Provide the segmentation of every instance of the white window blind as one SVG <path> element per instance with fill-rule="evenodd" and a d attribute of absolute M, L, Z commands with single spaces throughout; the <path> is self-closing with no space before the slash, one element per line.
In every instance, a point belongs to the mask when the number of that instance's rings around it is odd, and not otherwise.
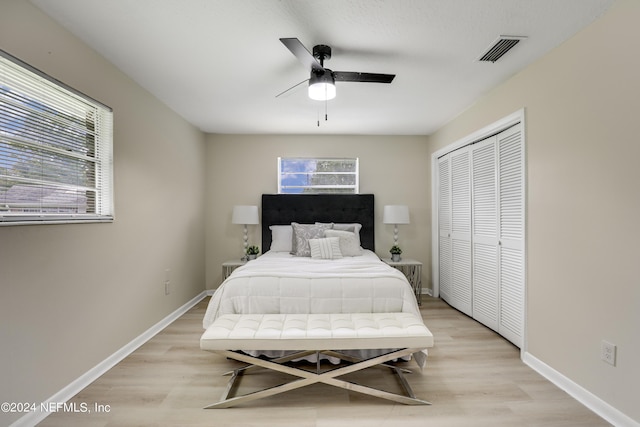
<path fill-rule="evenodd" d="M 290 194 L 303 193 L 346 193 L 355 194 L 359 193 L 359 181 L 358 158 L 278 158 L 278 192 Z"/>
<path fill-rule="evenodd" d="M 60 222 L 108 221 L 113 219 L 113 162 L 112 109 L 72 89 L 0 50 L 0 225 Z"/>

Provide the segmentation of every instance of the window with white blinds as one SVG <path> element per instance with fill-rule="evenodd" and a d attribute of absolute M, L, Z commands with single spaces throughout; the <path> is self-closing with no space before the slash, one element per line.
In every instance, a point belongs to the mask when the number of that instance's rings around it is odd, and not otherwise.
<path fill-rule="evenodd" d="M 278 192 L 287 194 L 334 193 L 358 194 L 359 190 L 358 158 L 278 158 Z"/>
<path fill-rule="evenodd" d="M 113 152 L 112 109 L 72 89 L 0 50 L 0 225 L 69 222 L 109 221 L 113 219 Z"/>

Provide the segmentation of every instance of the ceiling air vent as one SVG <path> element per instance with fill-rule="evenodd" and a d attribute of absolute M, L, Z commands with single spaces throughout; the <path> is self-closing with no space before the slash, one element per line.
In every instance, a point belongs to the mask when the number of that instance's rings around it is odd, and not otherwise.
<path fill-rule="evenodd" d="M 510 50 L 522 40 L 527 38 L 523 36 L 499 36 L 498 38 L 477 61 L 484 62 L 491 62 L 495 63 L 497 61 Z"/>

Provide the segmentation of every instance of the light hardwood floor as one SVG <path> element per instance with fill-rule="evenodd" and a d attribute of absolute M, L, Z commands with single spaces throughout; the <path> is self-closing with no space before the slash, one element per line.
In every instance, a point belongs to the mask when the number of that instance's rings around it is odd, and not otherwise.
<path fill-rule="evenodd" d="M 417 397 L 432 401 L 432 406 L 406 406 L 321 384 L 314 385 L 233 408 L 208 410 L 201 408 L 218 400 L 229 378 L 221 375 L 240 364 L 199 349 L 199 338 L 202 333 L 202 320 L 209 298 L 204 300 L 69 401 L 93 409 L 95 404 L 109 406 L 109 412 L 84 414 L 55 413 L 45 419 L 40 426 L 236 426 L 354 427 L 471 426 L 608 426 L 606 422 L 521 362 L 518 349 L 498 335 L 450 307 L 439 299 L 424 297 L 421 312 L 435 339 L 435 347 L 431 349 L 425 370 L 421 374 L 413 362 L 401 363 L 415 372 L 406 376 Z M 359 374 L 358 380 L 368 385 L 382 386 L 392 391 L 400 390 L 393 375 L 385 370 L 371 369 Z M 278 373 L 262 371 L 244 377 L 239 388 L 242 393 L 267 385 L 278 384 Z"/>

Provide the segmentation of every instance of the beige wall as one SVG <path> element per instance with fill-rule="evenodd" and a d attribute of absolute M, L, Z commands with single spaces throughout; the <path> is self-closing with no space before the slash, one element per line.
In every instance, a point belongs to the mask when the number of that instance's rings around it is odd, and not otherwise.
<path fill-rule="evenodd" d="M 205 136 L 178 116 L 25 0 L 3 0 L 0 4 L 0 47 L 43 71 L 112 107 L 114 111 L 115 198 L 116 220 L 110 224 L 48 225 L 0 227 L 0 402 L 42 402 L 204 290 L 204 160 Z M 171 269 L 172 294 L 164 295 L 165 269 Z M 7 425 L 20 414 L 0 414 L 0 424 Z"/>
<path fill-rule="evenodd" d="M 277 157 L 297 156 L 308 157 L 331 156 L 358 157 L 360 168 L 360 193 L 375 193 L 376 239 L 376 252 L 382 256 L 389 256 L 388 251 L 393 242 L 393 225 L 382 225 L 382 211 L 385 204 L 407 204 L 410 210 L 411 224 L 400 226 L 400 243 L 407 257 L 425 261 L 428 255 L 430 243 L 428 239 L 430 216 L 426 189 L 428 185 L 428 155 L 425 136 L 308 136 L 276 135 L 208 135 L 207 151 L 207 288 L 216 288 L 221 281 L 221 263 L 230 259 L 239 259 L 242 255 L 242 226 L 231 224 L 232 207 L 237 204 L 260 205 L 262 193 L 277 193 Z M 258 226 L 250 226 L 250 244 L 260 245 L 261 234 Z M 422 276 L 426 278 L 430 273 L 425 269 Z"/>
<path fill-rule="evenodd" d="M 640 230 L 640 145 L 639 141 L 640 77 L 640 1 L 620 0 L 605 16 L 554 51 L 481 99 L 472 107 L 429 138 L 430 153 L 523 107 L 526 111 L 528 258 L 527 290 L 528 314 L 527 332 L 529 353 L 639 422 L 640 362 L 640 284 L 638 273 Z M 618 345 L 618 363 L 614 368 L 600 361 L 600 344 L 603 338 Z"/>

